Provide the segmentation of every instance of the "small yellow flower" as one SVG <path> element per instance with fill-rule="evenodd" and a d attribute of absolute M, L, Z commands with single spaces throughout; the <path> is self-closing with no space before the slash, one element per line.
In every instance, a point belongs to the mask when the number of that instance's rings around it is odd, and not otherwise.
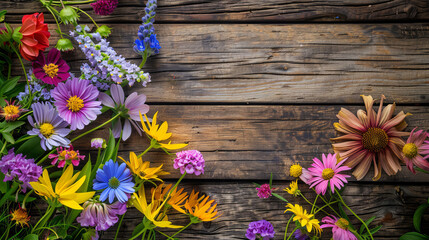
<path fill-rule="evenodd" d="M 300 190 L 298 188 L 297 180 L 290 182 L 290 187 L 288 188 L 286 188 L 283 190 L 294 196 L 297 196 L 300 192 Z"/>
<path fill-rule="evenodd" d="M 204 195 L 199 198 L 198 199 L 199 192 L 195 193 L 193 190 L 187 201 L 185 204 L 185 207 L 189 214 L 193 216 L 198 218 L 201 221 L 212 221 L 220 216 L 220 215 L 217 214 L 218 212 L 216 208 L 218 204 L 213 204 L 215 200 L 212 200 L 208 201 L 209 197 L 209 196 L 204 197 Z"/>
<path fill-rule="evenodd" d="M 12 212 L 11 213 L 11 221 L 15 221 L 17 226 L 19 224 L 20 224 L 22 228 L 24 225 L 29 226 L 28 223 L 28 222 L 30 219 L 30 215 L 29 217 L 26 210 L 19 207 L 19 208 Z"/>
<path fill-rule="evenodd" d="M 144 214 L 146 218 L 150 221 L 156 226 L 160 227 L 173 228 L 181 228 L 184 226 L 174 225 L 168 219 L 167 215 L 159 214 L 164 204 L 161 205 L 162 199 L 155 199 L 152 193 L 152 201 L 149 205 L 147 202 L 145 192 L 144 185 L 138 190 L 138 194 L 132 193 L 135 198 L 131 198 L 132 203 L 134 207 Z"/>
<path fill-rule="evenodd" d="M 171 144 L 171 141 L 167 144 L 161 143 L 160 142 L 168 139 L 171 137 L 172 133 L 168 133 L 168 124 L 165 120 L 160 127 L 157 123 L 157 116 L 158 112 L 156 112 L 153 118 L 151 124 L 145 113 L 145 121 L 140 113 L 140 117 L 143 129 L 150 137 L 156 140 L 159 144 L 161 148 L 164 148 L 170 150 L 174 150 L 182 148 L 187 146 L 189 144 Z"/>
<path fill-rule="evenodd" d="M 134 152 L 130 152 L 130 156 L 129 157 L 130 161 L 125 161 L 122 157 L 118 157 L 123 161 L 124 161 L 134 174 L 138 175 L 140 178 L 146 180 L 150 180 L 152 179 L 163 182 L 162 181 L 159 177 L 159 176 L 171 174 L 162 170 L 162 164 L 158 167 L 154 168 L 150 168 L 150 162 L 146 161 L 147 162 L 143 162 L 141 157 L 137 157 L 137 156 Z"/>
<path fill-rule="evenodd" d="M 302 172 L 302 167 L 297 163 L 298 164 L 293 164 L 290 168 L 290 176 L 297 178 L 301 176 Z"/>
<path fill-rule="evenodd" d="M 55 200 L 59 201 L 62 204 L 70 208 L 78 210 L 84 210 L 79 204 L 84 202 L 91 198 L 95 193 L 95 191 L 78 193 L 76 191 L 81 187 L 87 177 L 85 175 L 78 180 L 77 179 L 80 173 L 80 172 L 73 175 L 73 165 L 69 165 L 60 178 L 55 186 L 55 192 L 54 190 L 47 170 L 45 169 L 42 175 L 38 180 L 38 182 L 30 182 L 30 184 L 34 190 L 36 194 L 45 197 L 45 199 L 54 201 Z"/>
<path fill-rule="evenodd" d="M 313 228 L 317 234 L 321 234 L 322 230 L 319 224 L 319 220 L 318 220 L 314 218 L 314 214 L 308 214 L 307 211 L 297 204 L 295 204 L 295 206 L 290 203 L 289 203 L 285 206 L 289 208 L 285 211 L 285 213 L 289 211 L 295 214 L 293 221 L 299 221 L 299 222 L 302 227 L 306 227 L 307 231 L 311 232 Z"/>

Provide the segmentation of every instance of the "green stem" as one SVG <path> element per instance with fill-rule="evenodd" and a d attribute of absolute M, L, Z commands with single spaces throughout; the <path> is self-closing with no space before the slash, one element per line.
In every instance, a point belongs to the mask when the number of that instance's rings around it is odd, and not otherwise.
<path fill-rule="evenodd" d="M 170 236 L 158 230 L 156 230 L 157 232 L 168 238 L 170 238 Z"/>
<path fill-rule="evenodd" d="M 25 69 L 25 67 L 23 63 L 22 59 L 16 48 L 12 46 L 13 51 L 14 51 L 18 58 L 21 64 L 22 70 L 23 68 L 24 75 L 24 79 L 26 79 L 28 89 L 29 93 L 30 99 L 32 98 L 32 94 L 30 86 L 28 79 L 27 73 Z"/>
<path fill-rule="evenodd" d="M 415 167 L 415 170 L 419 171 L 423 173 L 429 174 L 429 171 L 427 171 L 418 167 Z"/>
<path fill-rule="evenodd" d="M 316 214 L 320 211 L 324 209 L 323 208 L 327 207 L 329 205 L 334 204 L 339 202 L 338 199 L 337 201 L 331 202 L 330 202 L 327 204 L 326 204 L 318 209 L 319 210 L 317 210 L 313 213 Z"/>
<path fill-rule="evenodd" d="M 339 199 L 344 206 L 361 222 L 365 227 L 369 235 L 372 240 L 374 239 L 367 225 L 353 210 L 348 207 L 348 206 L 344 201 L 342 197 L 339 192 L 335 189 L 335 191 L 339 197 Z"/>
<path fill-rule="evenodd" d="M 101 152 L 101 148 L 98 149 L 98 150 L 96 162 L 93 169 L 92 170 L 90 177 L 90 182 L 92 182 L 92 180 L 93 180 L 100 165 L 102 160 L 100 157 Z"/>
<path fill-rule="evenodd" d="M 145 154 L 151 149 L 153 148 L 153 147 L 152 143 L 146 150 L 137 156 L 137 158 L 140 158 L 141 157 Z"/>
<path fill-rule="evenodd" d="M 33 189 L 29 191 L 25 196 L 23 200 L 22 208 L 25 209 L 26 209 L 25 206 L 26 201 L 31 194 L 31 192 L 32 194 L 34 190 Z"/>
<path fill-rule="evenodd" d="M 0 156 L 2 156 L 4 150 L 5 150 L 7 144 L 6 140 L 3 144 L 2 149 L 0 151 Z"/>
<path fill-rule="evenodd" d="M 95 0 L 90 0 L 86 1 L 63 1 L 62 3 L 65 5 L 74 5 L 90 3 L 97 1 Z M 60 4 L 62 2 L 58 1 L 52 1 L 52 3 L 56 4 Z"/>
<path fill-rule="evenodd" d="M 56 23 L 57 24 L 58 32 L 59 33 L 61 38 L 63 38 L 63 34 L 62 34 L 60 26 L 58 21 L 57 18 L 52 10 L 52 7 L 48 5 L 44 6 L 49 10 L 52 15 L 53 16 Z"/>
<path fill-rule="evenodd" d="M 19 117 L 18 120 L 20 120 L 25 117 L 33 113 L 33 111 L 29 111 Z"/>
<path fill-rule="evenodd" d="M 298 228 L 299 227 L 295 227 L 293 231 L 291 233 L 287 239 L 288 240 L 292 237 L 293 234 Z"/>
<path fill-rule="evenodd" d="M 317 200 L 319 196 L 320 195 L 316 195 L 316 198 L 315 199 L 310 213 L 313 213 L 314 209 L 316 205 Z"/>
<path fill-rule="evenodd" d="M 27 137 L 25 137 L 14 142 L 16 143 L 13 144 L 16 144 L 27 140 L 33 138 L 37 136 L 38 135 L 31 135 Z"/>
<path fill-rule="evenodd" d="M 116 240 L 118 236 L 120 228 L 122 224 L 122 222 L 126 213 L 126 212 L 122 215 L 117 228 L 114 240 Z"/>
<path fill-rule="evenodd" d="M 286 226 L 285 231 L 284 240 L 286 240 L 288 228 L 290 223 L 294 216 L 294 214 L 292 214 L 292 215 L 288 221 Z"/>
<path fill-rule="evenodd" d="M 144 233 L 143 237 L 144 236 L 145 236 L 147 228 L 146 226 L 144 229 L 143 229 L 137 234 L 128 240 L 132 240 L 138 237 L 139 236 Z"/>
<path fill-rule="evenodd" d="M 185 226 L 177 232 L 171 236 L 170 235 L 169 239 L 173 239 L 173 237 L 181 232 L 187 228 L 192 224 L 192 221 L 190 222 Z"/>
<path fill-rule="evenodd" d="M 320 197 L 325 204 L 328 205 L 329 208 L 339 217 L 341 217 L 341 215 L 331 206 L 330 205 L 322 195 L 321 197 Z M 313 190 L 315 191 L 314 188 Z"/>
<path fill-rule="evenodd" d="M 5 202 L 6 204 L 6 202 L 13 193 L 18 189 L 19 185 L 17 182 L 13 182 L 11 187 L 3 196 L 0 200 L 0 208 Z"/>
<path fill-rule="evenodd" d="M 46 212 L 42 217 L 36 224 L 33 228 L 31 232 L 32 233 L 33 233 L 39 228 L 37 227 L 43 228 L 46 223 L 55 211 L 55 207 L 49 206 Z"/>
<path fill-rule="evenodd" d="M 139 64 L 139 68 L 143 68 L 143 67 L 145 64 L 147 60 L 148 56 L 148 54 L 146 50 L 145 53 L 142 57 L 142 61 L 140 65 Z"/>
<path fill-rule="evenodd" d="M 37 162 L 37 165 L 41 166 L 39 165 L 41 164 L 48 158 L 50 154 L 54 153 L 56 150 L 55 148 L 53 149 L 40 160 Z"/>
<path fill-rule="evenodd" d="M 73 142 L 90 133 L 103 127 L 109 123 L 113 121 L 117 118 L 123 113 L 120 112 L 117 114 L 112 118 L 100 125 L 99 125 L 96 127 L 84 133 L 83 133 L 76 137 L 71 140 L 71 142 Z"/>
<path fill-rule="evenodd" d="M 314 204 L 312 203 L 301 193 L 298 194 L 309 204 L 312 205 Z M 328 215 L 330 215 L 330 214 L 323 210 L 322 211 Z"/>
<path fill-rule="evenodd" d="M 73 8 L 83 13 L 89 18 L 91 19 L 91 20 L 98 29 L 99 27 L 93 18 L 87 13 L 81 9 L 73 6 L 70 6 Z M 64 2 L 63 2 L 64 4 L 66 3 Z"/>

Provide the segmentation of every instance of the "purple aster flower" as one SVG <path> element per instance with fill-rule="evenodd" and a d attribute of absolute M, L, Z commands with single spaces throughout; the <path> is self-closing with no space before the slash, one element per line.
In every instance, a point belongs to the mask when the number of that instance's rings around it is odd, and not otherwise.
<path fill-rule="evenodd" d="M 98 169 L 94 180 L 93 187 L 94 190 L 103 190 L 100 196 L 100 200 L 104 201 L 109 197 L 109 203 L 112 203 L 116 197 L 121 203 L 127 202 L 129 198 L 129 194 L 134 193 L 134 184 L 132 181 L 132 176 L 130 170 L 127 168 L 125 163 L 119 164 L 110 159 L 103 167 L 103 169 Z"/>
<path fill-rule="evenodd" d="M 272 195 L 272 191 L 269 184 L 264 184 L 262 185 L 258 188 L 255 189 L 259 192 L 257 194 L 259 198 L 264 199 L 268 198 Z"/>
<path fill-rule="evenodd" d="M 294 233 L 294 238 L 297 240 L 309 240 L 310 238 L 309 236 L 304 233 L 299 229 L 297 229 Z"/>
<path fill-rule="evenodd" d="M 33 68 L 35 77 L 41 80 L 45 83 L 57 86 L 59 82 L 64 81 L 68 79 L 70 75 L 68 72 L 70 68 L 67 64 L 61 57 L 60 51 L 53 47 L 49 52 L 46 59 L 44 54 L 39 54 L 37 60 L 32 63 Z"/>
<path fill-rule="evenodd" d="M 181 174 L 184 174 L 185 172 L 189 174 L 193 174 L 197 175 L 204 174 L 205 161 L 202 154 L 199 151 L 195 150 L 188 150 L 186 151 L 177 152 L 176 154 L 176 158 L 174 161 L 174 168 L 176 169 L 180 169 Z"/>
<path fill-rule="evenodd" d="M 89 4 L 93 7 L 94 12 L 98 15 L 109 15 L 113 13 L 113 12 L 116 8 L 118 4 L 118 0 L 98 0 L 97 2 Z"/>
<path fill-rule="evenodd" d="M 41 146 L 43 150 L 52 149 L 53 147 L 64 146 L 68 146 L 71 141 L 64 137 L 69 134 L 71 130 L 67 128 L 68 123 L 63 120 L 58 114 L 56 110 L 48 103 L 34 103 L 31 107 L 33 111 L 34 121 L 32 116 L 28 116 L 28 120 L 33 129 L 27 132 L 27 134 L 32 135 L 38 135 L 41 140 Z"/>
<path fill-rule="evenodd" d="M 3 182 L 14 180 L 22 184 L 22 192 L 26 193 L 27 187 L 31 187 L 29 182 L 36 182 L 41 175 L 43 171 L 41 167 L 34 163 L 34 159 L 26 159 L 26 157 L 21 154 L 15 154 L 13 148 L 9 150 L 7 155 L 3 156 L 0 162 L 0 168 L 1 172 L 5 175 Z"/>
<path fill-rule="evenodd" d="M 76 218 L 76 221 L 81 224 L 82 227 L 95 227 L 95 230 L 100 231 L 104 231 L 112 226 L 117 223 L 118 219 L 118 215 L 123 215 L 127 210 L 126 203 L 114 202 L 116 203 L 110 204 L 103 203 L 92 199 L 85 202 L 83 206 L 84 210 L 81 212 L 80 216 Z"/>
<path fill-rule="evenodd" d="M 94 138 L 92 139 L 91 140 L 91 147 L 99 149 L 100 148 L 105 148 L 107 147 L 105 139 L 101 138 Z"/>
<path fill-rule="evenodd" d="M 146 98 L 144 94 L 139 95 L 135 92 L 131 93 L 124 101 L 124 91 L 120 85 L 112 84 L 110 90 L 112 98 L 105 93 L 100 93 L 99 98 L 103 104 L 108 107 L 113 108 L 115 113 L 121 112 L 121 116 L 118 120 L 113 123 L 113 127 L 112 132 L 115 138 L 120 137 L 122 129 L 122 137 L 124 141 L 128 139 L 132 132 L 131 125 L 133 125 L 140 137 L 142 134 L 138 124 L 134 122 L 140 122 L 140 114 L 146 114 L 149 110 L 149 106 L 145 104 Z M 121 117 L 124 121 L 123 129 L 121 122 Z"/>
<path fill-rule="evenodd" d="M 51 91 L 52 96 L 55 100 L 55 105 L 59 111 L 59 115 L 67 122 L 71 125 L 71 130 L 82 129 L 92 121 L 96 119 L 98 114 L 101 114 L 101 102 L 96 100 L 99 94 L 99 92 L 96 87 L 91 84 L 89 80 L 82 80 L 75 78 L 63 83 L 59 83 L 58 86 Z"/>
<path fill-rule="evenodd" d="M 249 226 L 245 235 L 249 240 L 253 240 L 262 238 L 264 240 L 268 240 L 274 238 L 275 231 L 271 223 L 265 220 L 258 220 L 260 221 L 250 222 Z"/>

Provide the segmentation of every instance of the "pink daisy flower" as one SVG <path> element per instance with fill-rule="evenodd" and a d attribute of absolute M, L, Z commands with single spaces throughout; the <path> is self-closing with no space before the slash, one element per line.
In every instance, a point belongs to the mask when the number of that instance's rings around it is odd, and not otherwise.
<path fill-rule="evenodd" d="M 264 184 L 262 185 L 258 188 L 255 189 L 259 192 L 257 194 L 259 198 L 265 199 L 270 197 L 272 194 L 271 188 L 270 188 L 269 184 Z"/>
<path fill-rule="evenodd" d="M 99 92 L 95 86 L 91 84 L 89 80 L 81 80 L 77 78 L 74 78 L 63 83 L 59 83 L 58 86 L 51 91 L 51 95 L 55 100 L 55 106 L 57 107 L 60 117 L 70 124 L 72 130 L 82 129 L 92 121 L 94 121 L 101 112 L 101 102 L 95 100 L 98 98 Z"/>
<path fill-rule="evenodd" d="M 326 157 L 324 153 L 322 156 L 322 162 L 317 158 L 313 159 L 314 163 L 312 164 L 313 168 L 309 168 L 308 170 L 313 177 L 309 181 L 310 187 L 315 187 L 317 194 L 325 194 L 329 184 L 333 194 L 336 188 L 341 189 L 347 181 L 346 178 L 350 177 L 349 175 L 339 174 L 343 171 L 349 170 L 352 168 L 345 166 L 340 166 L 348 159 L 345 159 L 337 164 L 336 154 L 328 154 Z"/>
<path fill-rule="evenodd" d="M 406 143 L 402 149 L 402 157 L 408 168 L 408 169 L 414 173 L 416 172 L 413 166 L 415 165 L 420 168 L 424 170 L 429 171 L 429 162 L 425 159 L 429 159 L 429 141 L 425 141 L 428 136 L 427 132 L 420 130 L 415 132 L 416 128 L 414 128 L 411 133 Z M 425 154 L 427 156 L 421 156 Z"/>
<path fill-rule="evenodd" d="M 74 150 L 72 145 L 71 145 L 67 148 L 65 148 L 61 147 L 57 148 L 57 154 L 51 154 L 47 157 L 54 160 L 50 163 L 53 165 L 57 165 L 56 164 L 59 160 L 58 167 L 59 168 L 63 168 L 67 162 L 67 164 L 73 164 L 74 166 L 78 166 L 80 161 L 84 160 L 85 156 L 84 155 L 80 155 L 78 150 Z"/>
<path fill-rule="evenodd" d="M 329 216 L 322 218 L 322 222 L 326 224 L 324 224 L 319 227 L 324 228 L 332 228 L 333 237 L 333 240 L 357 240 L 356 236 L 348 230 L 349 225 L 350 225 L 348 221 L 346 219 L 342 218 L 339 219 L 334 216 L 329 217 Z"/>
<path fill-rule="evenodd" d="M 49 52 L 46 59 L 45 54 L 39 54 L 37 60 L 32 63 L 33 68 L 33 72 L 36 78 L 40 79 L 45 83 L 57 86 L 59 82 L 67 80 L 70 76 L 69 72 L 70 68 L 65 61 L 61 57 L 61 53 L 56 48 L 52 48 Z"/>

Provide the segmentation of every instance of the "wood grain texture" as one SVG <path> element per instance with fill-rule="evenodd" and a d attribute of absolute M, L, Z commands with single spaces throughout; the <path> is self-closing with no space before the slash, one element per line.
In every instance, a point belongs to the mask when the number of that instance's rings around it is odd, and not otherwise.
<path fill-rule="evenodd" d="M 163 24 L 156 26 L 158 37 L 162 47 L 160 54 L 148 60 L 145 70 L 151 74 L 153 82 L 147 88 L 138 90 L 147 94 L 149 102 L 184 103 L 199 103 L 203 102 L 224 103 L 252 103 L 361 104 L 360 94 L 379 96 L 384 93 L 390 99 L 402 104 L 429 104 L 429 24 L 341 24 L 337 25 L 325 24 L 321 25 L 305 24 L 270 25 L 256 24 L 247 25 L 231 24 L 206 25 L 200 24 Z M 114 33 L 109 40 L 116 51 L 139 65 L 139 57 L 131 49 L 138 25 L 112 25 Z M 64 55 L 73 69 L 78 70 L 84 58 L 79 49 L 75 52 Z M 19 64 L 15 64 L 16 73 L 20 73 Z M 51 40 L 54 45 L 58 36 L 54 35 Z"/>
<path fill-rule="evenodd" d="M 190 23 L 197 22 L 275 22 L 352 22 L 397 21 L 416 21 L 429 19 L 429 3 L 424 0 L 412 0 L 408 1 L 398 0 L 385 1 L 381 0 L 345 0 L 319 1 L 305 0 L 295 1 L 273 0 L 262 1 L 252 0 L 159 0 L 156 20 L 160 22 L 186 22 Z M 122 0 L 112 15 L 95 18 L 97 22 L 139 22 L 144 14 L 145 0 Z M 43 10 L 39 1 L 18 0 L 10 1 L 1 0 L 0 9 L 8 9 L 8 21 L 15 22 L 20 22 L 22 15 Z M 92 12 L 92 8 L 88 5 L 82 6 L 85 11 Z M 53 18 L 47 14 L 47 21 L 54 22 Z M 86 17 L 82 17 L 82 21 L 89 21 Z"/>
<path fill-rule="evenodd" d="M 179 239 L 245 239 L 244 235 L 250 222 L 265 219 L 272 223 L 276 232 L 276 239 L 281 239 L 290 214 L 284 214 L 286 204 L 274 198 L 266 199 L 259 199 L 256 194 L 255 186 L 251 183 L 222 182 L 212 183 L 201 182 L 193 188 L 212 197 L 218 204 L 218 209 L 223 215 L 211 223 L 201 223 L 193 226 L 179 235 Z M 383 225 L 382 229 L 375 235 L 375 239 L 395 239 L 412 228 L 412 216 L 417 206 L 427 201 L 429 190 L 428 186 L 386 185 L 375 184 L 362 186 L 362 185 L 349 184 L 343 195 L 346 203 L 364 220 L 376 215 L 374 223 Z M 121 236 L 125 239 L 129 238 L 134 227 L 141 222 L 142 214 L 135 209 L 129 209 L 124 220 L 124 224 L 121 229 Z M 309 211 L 309 206 L 300 198 L 294 198 L 281 190 L 288 186 L 290 182 L 276 182 L 273 187 L 279 188 L 278 193 L 293 203 L 299 203 Z M 185 225 L 189 221 L 185 218 L 172 214 L 169 218 L 175 223 Z M 299 185 L 304 195 L 312 201 L 315 197 L 305 186 Z M 102 239 L 113 239 L 116 225 L 105 233 Z M 330 229 L 325 231 L 323 239 L 329 239 Z M 427 226 L 429 219 L 424 218 L 422 230 Z M 185 190 L 192 189 L 191 185 L 186 184 Z M 357 221 L 353 220 L 354 226 L 360 226 Z M 320 219 L 324 217 L 323 213 L 316 216 Z M 166 233 L 175 233 L 166 229 Z M 160 235 L 158 239 L 164 239 Z M 289 232 L 294 228 L 290 227 Z"/>
<path fill-rule="evenodd" d="M 187 149 L 197 149 L 203 152 L 206 160 L 206 172 L 203 176 L 195 177 L 195 179 L 267 180 L 271 171 L 278 180 L 291 179 L 288 175 L 290 165 L 297 162 L 308 168 L 314 157 L 320 158 L 322 153 L 332 152 L 329 139 L 336 134 L 332 125 L 336 120 L 336 115 L 341 106 L 227 106 L 157 105 L 151 105 L 149 116 L 159 110 L 158 119 L 168 122 L 170 131 L 173 135 L 172 141 L 177 143 L 182 142 L 190 143 Z M 408 120 L 410 129 L 417 126 L 424 129 L 429 129 L 429 112 L 426 107 L 404 107 L 398 106 L 396 112 L 403 111 L 412 113 Z M 409 172 L 405 166 L 397 175 L 388 177 L 385 173 L 380 181 L 389 182 L 429 182 L 429 176 L 419 173 L 415 175 Z M 148 140 L 134 133 L 131 138 L 122 144 L 120 150 L 120 155 L 128 159 L 128 151 L 143 152 L 148 146 Z M 173 173 L 166 178 L 177 178 L 181 176 L 172 166 L 172 157 L 160 152 L 150 154 L 145 158 L 157 165 L 163 163 L 166 170 Z M 75 146 L 81 150 L 89 150 L 89 138 L 103 136 L 107 138 L 107 130 L 99 130 L 76 142 Z M 362 103 L 362 107 L 344 106 L 354 112 L 364 107 Z M 371 169 L 364 181 L 370 181 L 373 173 Z M 106 120 L 108 116 L 104 115 L 98 120 L 98 124 Z M 356 181 L 353 177 L 351 181 Z"/>

